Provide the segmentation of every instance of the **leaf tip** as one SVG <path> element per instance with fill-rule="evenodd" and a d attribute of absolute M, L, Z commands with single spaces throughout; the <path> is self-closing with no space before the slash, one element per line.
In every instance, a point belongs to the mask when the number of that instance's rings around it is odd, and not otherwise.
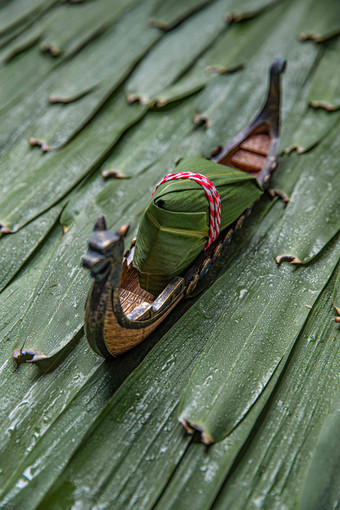
<path fill-rule="evenodd" d="M 101 172 L 101 175 L 103 179 L 113 178 L 118 179 L 127 179 L 130 177 L 118 171 L 112 170 L 105 170 Z"/>
<path fill-rule="evenodd" d="M 28 141 L 29 141 L 29 144 L 33 147 L 35 146 L 40 147 L 43 152 L 47 152 L 51 151 L 51 147 L 45 142 L 34 137 L 30 137 Z"/>
<path fill-rule="evenodd" d="M 209 433 L 202 427 L 196 424 L 194 424 L 190 422 L 184 418 L 180 418 L 180 421 L 183 426 L 188 434 L 193 435 L 197 431 L 200 435 L 200 439 L 202 443 L 208 446 L 214 443 L 214 441 Z"/>
<path fill-rule="evenodd" d="M 284 255 L 280 255 L 275 258 L 276 263 L 280 266 L 283 261 L 287 261 L 290 264 L 298 265 L 303 263 L 301 260 L 293 255 L 287 254 L 282 254 Z"/>
<path fill-rule="evenodd" d="M 150 18 L 148 24 L 149 22 L 149 26 L 158 28 L 164 31 L 168 31 L 170 28 L 168 24 L 164 21 L 160 19 L 154 18 Z"/>
<path fill-rule="evenodd" d="M 335 111 L 339 108 L 335 105 L 332 105 L 332 104 L 326 101 L 319 101 L 313 100 L 311 101 L 310 102 L 310 106 L 311 106 L 315 109 L 323 109 L 330 112 Z"/>
<path fill-rule="evenodd" d="M 15 349 L 13 352 L 12 356 L 14 360 L 18 363 L 34 363 L 47 359 L 47 356 L 31 350 Z"/>
<path fill-rule="evenodd" d="M 210 127 L 209 126 L 209 122 L 207 117 L 203 115 L 197 114 L 197 112 L 194 116 L 194 123 L 198 126 Z"/>
<path fill-rule="evenodd" d="M 9 234 L 13 232 L 4 224 L 5 223 L 0 222 L 0 234 Z"/>
<path fill-rule="evenodd" d="M 52 55 L 50 56 L 56 57 L 60 56 L 61 52 L 61 49 L 56 46 L 55 46 L 52 44 L 47 42 L 43 42 L 40 46 L 41 51 L 45 53 L 49 53 Z"/>

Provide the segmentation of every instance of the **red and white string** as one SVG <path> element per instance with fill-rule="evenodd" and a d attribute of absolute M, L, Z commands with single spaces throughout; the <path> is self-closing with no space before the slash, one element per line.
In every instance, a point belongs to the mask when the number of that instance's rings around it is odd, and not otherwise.
<path fill-rule="evenodd" d="M 156 186 L 152 196 L 160 185 L 166 182 L 177 179 L 190 179 L 195 181 L 203 187 L 209 202 L 210 219 L 209 232 L 209 238 L 205 248 L 206 250 L 219 235 L 221 219 L 221 203 L 218 191 L 212 182 L 202 174 L 190 172 L 180 172 L 166 175 Z"/>

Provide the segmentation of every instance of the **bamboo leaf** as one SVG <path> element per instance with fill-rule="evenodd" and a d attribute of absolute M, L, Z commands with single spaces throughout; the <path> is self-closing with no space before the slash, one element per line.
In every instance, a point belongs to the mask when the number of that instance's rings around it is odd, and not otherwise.
<path fill-rule="evenodd" d="M 334 398 L 333 404 L 323 426 L 312 460 L 305 483 L 300 504 L 301 510 L 310 510 L 336 507 L 340 497 L 339 484 L 340 468 L 339 461 L 340 457 L 338 435 L 340 423 L 340 390 Z"/>
<path fill-rule="evenodd" d="M 340 108 L 340 97 L 339 74 L 339 67 L 340 59 L 339 54 L 340 46 L 338 42 L 327 49 L 313 77 L 309 93 L 309 103 L 315 108 L 323 108 L 329 111 L 333 111 Z"/>
<path fill-rule="evenodd" d="M 130 0 L 126 1 L 120 0 L 113 3 L 108 0 L 98 0 L 94 3 L 90 2 L 76 5 L 71 3 L 65 5 L 61 5 L 51 11 L 41 24 L 43 26 L 44 34 L 41 43 L 41 47 L 42 51 L 48 52 L 55 57 L 61 54 L 69 56 L 77 52 L 93 39 L 115 22 L 130 8 L 136 3 L 136 0 Z"/>
<path fill-rule="evenodd" d="M 336 397 L 339 386 L 339 334 L 331 320 L 331 295 L 335 274 L 318 299 L 291 355 L 281 378 L 263 414 L 247 444 L 246 453 L 237 459 L 214 505 L 214 510 L 229 508 L 233 510 L 246 507 L 252 508 L 259 504 L 261 508 L 300 508 L 300 500 L 306 474 L 320 434 L 323 436 L 323 428 L 327 429 L 327 417 L 332 401 L 336 410 Z M 333 448 L 331 456 L 327 457 L 327 472 L 330 477 L 336 476 L 336 466 L 338 458 Z M 318 464 L 318 478 L 321 483 L 318 486 L 315 478 L 315 497 L 321 496 L 326 487 L 322 482 L 323 472 L 322 465 Z M 336 494 L 339 485 L 335 482 L 328 497 Z M 326 504 L 314 508 L 332 508 Z M 332 440 L 329 434 L 328 449 Z M 325 449 L 321 458 L 326 459 Z M 310 484 L 306 488 L 313 490 Z"/>
<path fill-rule="evenodd" d="M 327 0 L 322 4 L 316 0 L 312 0 L 309 8 L 306 12 L 306 16 L 302 19 L 299 29 L 299 36 L 301 40 L 311 39 L 318 43 L 323 42 L 339 34 L 340 30 L 339 5 L 331 0 Z"/>
<path fill-rule="evenodd" d="M 50 86 L 49 93 L 56 101 L 59 97 L 60 102 L 70 102 L 75 98 L 80 97 L 97 86 L 110 76 L 112 80 L 116 79 L 115 75 L 124 76 L 134 63 L 140 59 L 151 45 L 161 37 L 159 31 L 146 27 L 147 15 L 155 0 L 145 1 L 130 10 L 111 27 L 93 41 L 85 48 L 62 66 Z M 126 53 L 122 55 L 123 46 Z M 136 47 L 138 42 L 141 47 Z"/>
<path fill-rule="evenodd" d="M 54 207 L 39 217 L 17 233 L 0 238 L 0 292 L 7 285 L 46 237 L 47 236 L 59 217 L 62 209 L 62 204 L 59 204 Z M 10 266 L 8 263 L 10 260 Z"/>
<path fill-rule="evenodd" d="M 28 303 L 33 295 L 35 287 L 39 280 L 45 264 L 56 247 L 61 235 L 60 230 L 54 228 L 52 234 L 45 241 L 43 250 L 38 250 L 21 270 L 17 278 L 13 281 L 4 289 L 0 293 L 0 298 L 1 306 L 6 309 L 6 313 L 0 326 L 0 334 L 3 342 L 9 341 L 8 338 L 10 335 L 13 340 L 14 335 L 13 331 L 17 332 L 16 328 L 19 326 Z M 8 364 L 8 358 L 12 355 L 9 350 L 9 356 L 1 358 L 3 363 Z"/>
<path fill-rule="evenodd" d="M 8 108 L 20 100 L 25 93 L 32 87 L 40 81 L 56 66 L 56 62 L 48 60 L 42 56 L 37 48 L 33 46 L 26 51 L 18 55 L 1 68 L 0 79 L 0 105 L 2 117 L 8 117 Z M 9 138 L 8 131 L 5 132 L 5 140 Z M 5 53 L 4 57 L 7 58 L 9 54 Z M 3 148 L 4 142 L 1 142 L 1 148 Z M 7 130 L 11 126 L 6 125 Z M 19 129 L 16 124 L 16 129 Z"/>
<path fill-rule="evenodd" d="M 37 164 L 28 168 L 23 187 L 21 171 L 23 162 L 17 147 L 12 148 L 11 154 L 5 154 L 2 172 L 4 185 L 7 189 L 7 193 L 0 201 L 0 214 L 1 222 L 12 231 L 17 230 L 57 202 L 64 196 L 101 161 L 128 127 L 138 121 L 145 113 L 145 108 L 139 105 L 127 105 L 121 93 L 109 101 L 104 111 L 100 112 L 95 123 L 91 124 L 84 129 L 81 134 L 61 152 L 44 155 L 37 153 L 35 157 Z M 26 154 L 29 160 L 33 158 L 32 152 L 27 149 L 27 145 L 24 140 L 22 144 L 22 152 Z M 7 171 L 9 164 L 11 168 L 12 174 Z"/>
<path fill-rule="evenodd" d="M 323 109 L 314 109 L 307 105 L 306 100 L 307 98 L 305 94 L 303 98 L 299 98 L 295 104 L 288 118 L 282 128 L 282 133 L 280 145 L 284 152 L 288 154 L 295 150 L 300 154 L 307 152 L 313 148 L 325 138 L 335 127 L 338 123 L 340 116 L 339 112 L 334 112 L 331 114 Z"/>
<path fill-rule="evenodd" d="M 162 1 L 157 3 L 157 4 L 151 13 L 150 24 L 164 30 L 170 30 L 176 26 L 188 17 L 209 3 L 212 0 L 187 0 L 185 3 L 180 0 L 176 0 L 168 4 Z"/>
<path fill-rule="evenodd" d="M 106 361 L 99 365 L 90 377 L 84 380 L 76 395 L 59 414 L 54 423 L 44 431 L 38 441 L 29 452 L 20 451 L 17 461 L 11 467 L 13 471 L 9 474 L 8 479 L 0 500 L 2 505 L 19 508 L 23 506 L 28 509 L 35 508 L 43 498 L 44 494 L 60 474 L 60 470 L 69 460 L 74 452 L 78 447 L 90 427 L 111 397 L 113 392 L 127 376 L 140 362 L 142 358 L 154 342 L 150 342 L 150 346 L 145 343 L 134 355 L 120 357 L 116 360 Z M 78 361 L 85 362 L 84 356 L 88 357 L 88 351 L 84 347 L 87 339 L 82 338 L 71 354 L 77 357 Z M 70 373 L 64 373 L 65 380 L 79 379 L 79 375 Z M 34 417 L 33 415 L 29 426 L 34 427 Z M 43 395 L 39 394 L 35 397 L 42 399 Z M 40 491 L 41 485 L 43 483 L 44 491 Z M 40 380 L 44 380 L 44 375 L 40 375 Z"/>
<path fill-rule="evenodd" d="M 129 177 L 137 176 L 159 162 L 162 162 L 164 175 L 169 168 L 173 168 L 177 158 L 187 155 L 200 155 L 200 140 L 203 134 L 200 130 L 196 130 L 193 121 L 193 116 L 197 98 L 193 97 L 180 104 L 157 111 L 150 111 L 136 126 L 129 130 L 119 142 L 115 150 L 110 154 L 101 167 L 101 172 L 115 171 L 124 174 Z"/>
<path fill-rule="evenodd" d="M 230 139 L 245 125 L 250 122 L 254 114 L 260 107 L 264 96 L 266 84 L 263 79 L 272 60 L 278 55 L 285 58 L 289 61 L 283 82 L 282 119 L 283 126 L 293 108 L 296 99 L 310 72 L 319 54 L 320 49 L 311 43 L 307 46 L 300 43 L 291 35 L 296 32 L 300 20 L 305 14 L 305 9 L 308 9 L 308 3 L 302 3 L 298 4 L 285 2 L 265 15 L 269 16 L 280 10 L 282 18 L 281 22 L 273 32 L 269 31 L 268 36 L 262 42 L 260 57 L 258 51 L 250 61 L 245 71 L 233 75 L 222 76 L 216 79 L 207 86 L 201 96 L 201 100 L 197 110 L 198 118 L 206 122 L 208 126 L 206 138 L 203 148 L 204 155 L 209 156 L 215 147 L 223 144 L 225 139 Z M 259 84 L 254 88 L 253 83 Z M 230 118 L 235 119 L 231 124 Z"/>
<path fill-rule="evenodd" d="M 287 260 L 294 264 L 306 263 L 313 259 L 337 233 L 340 227 L 340 222 L 337 215 L 338 205 L 338 198 L 340 191 L 340 177 L 336 167 L 337 156 L 339 149 L 336 137 L 332 134 L 312 152 L 304 157 L 298 167 L 300 171 L 300 177 L 286 211 L 281 230 L 276 245 L 277 255 L 276 259 L 278 263 Z M 324 154 L 331 150 L 332 157 L 324 159 Z M 303 190 L 303 201 L 301 201 L 301 190 Z"/>
<path fill-rule="evenodd" d="M 305 305 L 312 306 L 318 294 L 326 282 L 339 256 L 339 250 L 335 250 L 332 262 L 328 261 L 327 269 L 321 261 L 312 267 L 313 281 L 311 283 L 307 268 L 302 270 L 287 271 L 283 274 L 275 269 L 275 263 L 269 261 L 266 254 L 273 244 L 273 238 L 269 238 L 267 246 L 263 246 L 256 254 L 256 266 L 252 265 L 251 277 L 246 271 L 234 293 L 232 302 L 223 312 L 219 322 L 213 330 L 206 347 L 191 377 L 183 397 L 179 412 L 179 420 L 201 431 L 203 440 L 208 443 L 219 441 L 229 435 L 245 417 L 279 368 L 280 362 L 292 348 L 308 314 L 308 309 Z M 242 313 L 238 312 L 238 299 L 246 295 L 242 308 Z M 279 294 L 285 303 L 285 310 L 277 306 Z M 274 338 L 270 333 L 274 328 L 277 332 Z M 229 324 L 226 342 L 226 324 Z M 268 288 L 272 289 L 268 299 Z M 294 300 L 289 299 L 293 293 Z"/>
<path fill-rule="evenodd" d="M 1 5 L 0 28 L 0 35 L 1 35 L 12 30 L 17 26 L 25 22 L 28 18 L 33 17 L 37 18 L 41 13 L 52 5 L 56 3 L 56 0 L 48 0 L 47 2 L 44 0 L 14 0 L 14 1 Z"/>
<path fill-rule="evenodd" d="M 34 139 L 35 143 L 42 141 L 48 150 L 60 148 L 70 141 L 89 121 L 104 103 L 121 84 L 137 63 L 160 37 L 160 33 L 156 30 L 145 26 L 148 12 L 147 6 L 155 2 L 144 2 L 135 9 L 131 11 L 116 25 L 87 47 L 74 58 L 63 65 L 50 82 L 49 91 L 49 105 L 29 128 L 29 136 Z"/>
<path fill-rule="evenodd" d="M 254 17 L 259 14 L 273 5 L 283 0 L 276 1 L 278 0 L 260 0 L 254 3 L 252 0 L 246 0 L 242 2 L 242 6 L 237 0 L 232 0 L 228 6 L 227 20 L 234 21 L 238 22 L 245 19 Z"/>
<path fill-rule="evenodd" d="M 333 305 L 335 308 L 338 316 L 340 316 L 340 271 L 336 281 L 333 293 Z M 339 317 L 337 317 L 336 320 L 338 322 L 340 321 Z"/>
<path fill-rule="evenodd" d="M 25 31 L 8 44 L 0 52 L 0 62 L 3 64 L 7 63 L 15 57 L 35 45 L 39 40 L 43 32 L 42 26 L 33 26 L 30 30 Z"/>
<path fill-rule="evenodd" d="M 126 89 L 130 100 L 139 100 L 144 104 L 153 104 L 156 100 L 158 93 L 175 82 L 192 64 L 199 55 L 212 43 L 225 27 L 225 22 L 223 18 L 223 12 L 225 4 L 222 0 L 219 0 L 196 14 L 180 26 L 165 35 L 160 42 L 139 65 L 130 78 L 127 83 Z M 182 59 L 177 59 L 180 52 Z"/>
<path fill-rule="evenodd" d="M 269 35 L 274 31 L 276 26 L 279 22 L 281 14 L 283 11 L 281 6 L 253 20 L 237 24 L 232 25 L 213 43 L 184 75 L 172 85 L 166 88 L 157 95 L 157 104 L 160 106 L 187 96 L 201 89 L 216 77 L 216 73 L 225 74 L 241 68 L 246 65 L 250 58 L 257 54 L 264 44 Z M 218 100 L 218 96 L 212 98 L 212 104 Z"/>

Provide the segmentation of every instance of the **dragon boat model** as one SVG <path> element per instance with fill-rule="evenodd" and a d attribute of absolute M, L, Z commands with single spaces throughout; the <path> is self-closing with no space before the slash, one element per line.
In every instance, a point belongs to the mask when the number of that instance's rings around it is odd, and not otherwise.
<path fill-rule="evenodd" d="M 202 158 L 188 158 L 178 164 L 181 174 L 169 174 L 156 188 L 158 195 L 153 197 L 140 226 L 136 241 L 132 242 L 130 249 L 124 253 L 124 240 L 129 226 L 124 225 L 114 233 L 107 230 L 104 216 L 98 218 L 88 244 L 88 248 L 82 259 L 83 267 L 89 269 L 94 280 L 85 305 L 85 331 L 90 346 L 98 355 L 106 357 L 119 355 L 131 349 L 151 334 L 183 298 L 192 294 L 200 279 L 204 277 L 211 265 L 221 254 L 252 209 L 252 205 L 267 186 L 271 173 L 275 169 L 279 143 L 281 79 L 286 63 L 284 59 L 277 59 L 271 64 L 267 97 L 263 108 L 250 125 L 243 130 L 226 146 L 215 151 L 214 156 L 208 161 Z M 191 189 L 197 190 L 202 183 L 196 177 L 196 182 L 190 181 L 190 170 L 200 171 L 200 161 L 206 162 L 209 172 L 196 174 L 209 183 L 216 192 L 213 184 L 208 180 L 211 175 L 217 175 L 217 182 L 224 171 L 231 190 L 235 188 L 235 182 L 246 181 L 251 190 L 243 202 L 241 211 L 234 206 L 236 218 L 229 217 L 224 222 L 222 213 L 221 230 L 209 241 L 209 230 L 200 229 L 203 237 L 194 241 L 195 250 L 188 251 L 193 259 L 188 258 L 187 265 L 176 264 L 180 269 L 178 273 L 168 275 L 168 279 L 151 274 L 146 261 L 148 250 L 143 233 L 149 221 L 151 232 L 151 244 L 157 252 L 157 244 L 164 238 L 156 235 L 162 230 L 159 219 L 150 218 L 152 207 L 159 212 L 161 218 L 168 218 L 168 211 L 159 207 L 167 196 L 176 196 L 163 190 L 177 175 L 186 181 L 185 192 Z M 211 209 L 207 200 L 205 217 L 211 217 Z M 171 228 L 163 228 L 162 234 L 170 232 Z M 183 234 L 182 229 L 173 228 L 174 232 Z M 175 212 L 173 216 L 178 219 L 179 212 Z M 222 209 L 223 211 L 223 198 L 221 193 Z M 183 244 L 186 240 L 184 231 Z"/>

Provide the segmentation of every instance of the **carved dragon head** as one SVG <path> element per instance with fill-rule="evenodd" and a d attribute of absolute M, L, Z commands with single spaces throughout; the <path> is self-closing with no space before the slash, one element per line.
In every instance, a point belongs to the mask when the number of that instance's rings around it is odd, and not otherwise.
<path fill-rule="evenodd" d="M 90 271 L 91 276 L 97 281 L 101 281 L 108 277 L 111 272 L 116 270 L 120 272 L 124 248 L 124 239 L 128 231 L 129 225 L 122 225 L 116 233 L 111 232 L 106 229 L 106 222 L 104 216 L 100 214 L 94 226 L 94 230 L 88 242 L 88 248 L 82 259 L 82 266 Z"/>

